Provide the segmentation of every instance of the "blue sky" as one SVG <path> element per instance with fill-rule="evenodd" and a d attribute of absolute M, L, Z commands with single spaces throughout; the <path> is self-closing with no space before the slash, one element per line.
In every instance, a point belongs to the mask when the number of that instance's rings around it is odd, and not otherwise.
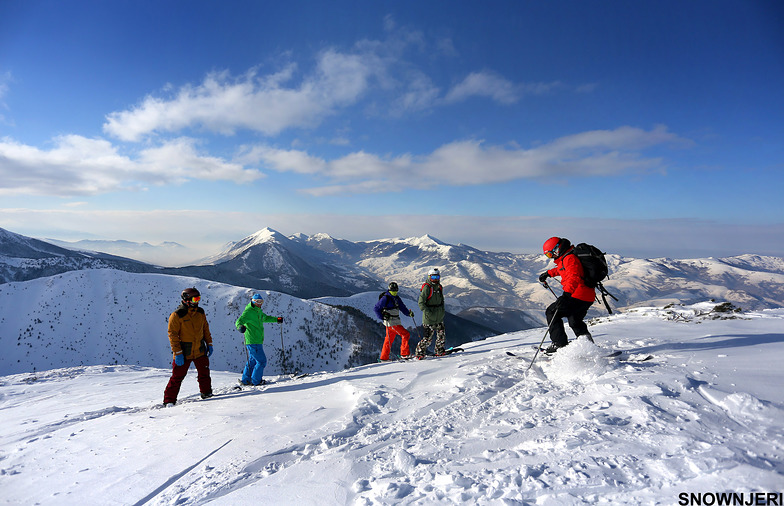
<path fill-rule="evenodd" d="M 496 251 L 539 252 L 543 241 L 553 235 L 599 244 L 603 249 L 628 256 L 721 256 L 744 253 L 784 255 L 784 5 L 777 1 L 533 2 L 399 1 L 391 2 L 37 1 L 0 1 L 0 227 L 25 235 L 63 239 L 121 239 L 154 243 L 176 241 L 206 255 L 267 225 L 285 234 L 323 232 L 353 241 L 430 234 L 443 240 Z"/>

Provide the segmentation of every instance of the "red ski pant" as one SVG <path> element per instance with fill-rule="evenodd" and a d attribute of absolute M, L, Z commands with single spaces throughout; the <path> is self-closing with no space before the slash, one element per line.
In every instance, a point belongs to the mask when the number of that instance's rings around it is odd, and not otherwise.
<path fill-rule="evenodd" d="M 400 335 L 401 341 L 400 356 L 406 356 L 410 354 L 408 340 L 409 342 L 410 333 L 401 325 L 392 326 L 386 327 L 386 335 L 380 357 L 381 360 L 388 360 L 390 355 L 392 343 L 397 335 Z"/>
<path fill-rule="evenodd" d="M 183 366 L 177 366 L 172 360 L 172 375 L 164 391 L 164 403 L 176 403 L 181 384 L 188 372 L 192 361 L 197 370 L 197 379 L 201 393 L 212 393 L 209 360 L 206 355 L 203 355 L 195 359 L 185 359 Z"/>

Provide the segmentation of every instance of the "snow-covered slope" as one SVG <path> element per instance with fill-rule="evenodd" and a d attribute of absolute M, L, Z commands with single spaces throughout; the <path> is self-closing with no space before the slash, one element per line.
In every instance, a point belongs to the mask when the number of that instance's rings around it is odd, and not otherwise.
<path fill-rule="evenodd" d="M 172 360 L 167 331 L 168 316 L 179 306 L 181 290 L 194 285 L 203 295 L 201 305 L 206 311 L 216 351 L 211 359 L 213 370 L 241 371 L 246 359 L 243 337 L 233 325 L 248 302 L 252 290 L 198 279 L 158 274 L 133 274 L 107 268 L 75 271 L 30 281 L 0 285 L 0 342 L 4 351 L 0 355 L 0 374 L 6 374 L 79 365 L 117 364 L 165 367 Z M 284 365 L 278 358 L 286 352 L 286 370 L 339 370 L 346 366 L 368 361 L 380 348 L 383 331 L 378 323 L 362 320 L 328 305 L 296 298 L 282 293 L 262 291 L 265 301 L 263 308 L 267 314 L 284 317 L 284 325 L 265 324 L 265 351 L 270 358 L 269 373 L 280 374 Z"/>
<path fill-rule="evenodd" d="M 200 402 L 193 369 L 185 380 L 179 406 L 158 409 L 168 370 L 124 365 L 79 367 L 0 377 L 0 487 L 4 501 L 13 504 L 206 504 L 227 505 L 276 504 L 493 504 L 682 504 L 683 495 L 698 494 L 704 504 L 718 504 L 715 494 L 738 492 L 749 505 L 754 493 L 781 493 L 784 475 L 783 310 L 716 313 L 711 303 L 690 307 L 639 308 L 597 321 L 591 330 L 601 348 L 577 341 L 550 358 L 540 356 L 530 372 L 525 371 L 544 328 L 509 334 L 465 345 L 465 352 L 438 359 L 361 366 L 347 371 L 318 373 L 297 381 L 284 378 L 262 389 L 231 390 L 237 374 L 212 371 L 217 397 Z M 626 349 L 632 358 L 653 353 L 654 359 L 640 363 L 603 358 L 608 348 Z M 509 349 L 523 358 L 507 356 Z"/>

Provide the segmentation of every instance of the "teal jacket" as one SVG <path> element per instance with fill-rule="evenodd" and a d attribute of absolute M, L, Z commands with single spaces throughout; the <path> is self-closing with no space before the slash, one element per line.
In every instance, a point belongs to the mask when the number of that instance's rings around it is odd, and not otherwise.
<path fill-rule="evenodd" d="M 268 322 L 277 322 L 277 317 L 269 316 L 264 313 L 261 308 L 255 307 L 252 303 L 248 303 L 240 317 L 236 320 L 235 325 L 238 330 L 243 324 L 246 328 L 245 337 L 245 344 L 263 344 L 264 340 L 264 330 L 263 323 Z"/>

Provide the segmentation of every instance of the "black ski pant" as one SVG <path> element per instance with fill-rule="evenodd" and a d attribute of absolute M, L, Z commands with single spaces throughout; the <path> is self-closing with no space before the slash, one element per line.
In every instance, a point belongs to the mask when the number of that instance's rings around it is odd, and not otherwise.
<path fill-rule="evenodd" d="M 568 296 L 561 296 L 552 304 L 546 310 L 546 316 L 550 331 L 550 336 L 553 343 L 559 347 L 568 345 L 568 340 L 562 319 L 567 318 L 569 325 L 574 332 L 576 336 L 588 334 L 588 328 L 584 321 L 586 315 L 593 302 L 584 301 Z"/>

